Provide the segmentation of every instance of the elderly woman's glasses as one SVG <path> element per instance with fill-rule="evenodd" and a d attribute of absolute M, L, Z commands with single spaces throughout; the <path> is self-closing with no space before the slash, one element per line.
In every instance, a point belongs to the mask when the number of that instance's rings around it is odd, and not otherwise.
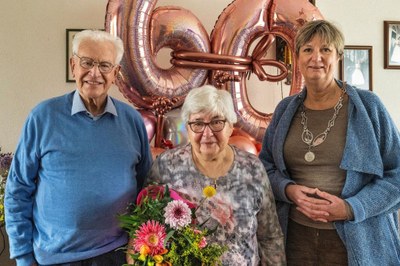
<path fill-rule="evenodd" d="M 213 132 L 219 132 L 223 130 L 226 122 L 226 120 L 213 120 L 209 122 L 208 123 L 200 121 L 188 122 L 188 124 L 191 130 L 195 133 L 203 133 L 207 125 L 211 130 Z"/>
<path fill-rule="evenodd" d="M 106 61 L 98 62 L 91 58 L 85 57 L 81 57 L 76 54 L 73 54 L 80 59 L 80 66 L 85 69 L 91 69 L 96 65 L 97 65 L 100 72 L 103 73 L 107 73 L 111 72 L 114 66 L 112 63 Z"/>

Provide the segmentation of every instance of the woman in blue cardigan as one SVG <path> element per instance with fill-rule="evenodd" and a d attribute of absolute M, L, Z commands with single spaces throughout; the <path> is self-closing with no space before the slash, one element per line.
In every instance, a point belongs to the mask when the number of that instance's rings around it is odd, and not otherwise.
<path fill-rule="evenodd" d="M 332 24 L 324 20 L 307 22 L 298 32 L 295 43 L 296 58 L 306 86 L 299 94 L 287 97 L 279 103 L 264 137 L 260 158 L 267 170 L 276 200 L 279 219 L 286 237 L 286 250 L 288 265 L 400 265 L 400 246 L 397 211 L 400 207 L 400 137 L 399 132 L 384 106 L 375 94 L 369 91 L 358 89 L 334 78 L 334 74 L 344 50 L 344 35 Z"/>

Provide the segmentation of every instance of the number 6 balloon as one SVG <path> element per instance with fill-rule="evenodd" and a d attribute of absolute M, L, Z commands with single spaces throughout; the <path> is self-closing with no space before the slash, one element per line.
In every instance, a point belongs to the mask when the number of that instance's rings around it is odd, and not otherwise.
<path fill-rule="evenodd" d="M 158 66 L 155 59 L 157 52 L 163 47 L 168 47 L 174 50 L 186 50 L 200 52 L 210 52 L 210 47 L 208 34 L 200 22 L 190 11 L 177 7 L 160 7 L 154 10 L 157 0 L 110 0 L 107 6 L 105 30 L 118 36 L 123 40 L 125 51 L 121 64 L 121 69 L 116 84 L 124 96 L 137 107 L 152 110 L 157 114 L 157 124 L 155 146 L 160 146 L 164 119 L 164 114 L 170 110 L 181 105 L 186 95 L 191 88 L 200 86 L 205 83 L 207 76 L 207 70 L 201 69 L 189 69 L 176 67 L 166 70 Z"/>

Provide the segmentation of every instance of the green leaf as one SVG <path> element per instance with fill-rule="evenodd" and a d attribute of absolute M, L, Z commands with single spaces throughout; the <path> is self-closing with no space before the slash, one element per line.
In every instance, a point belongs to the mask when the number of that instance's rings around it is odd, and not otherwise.
<path fill-rule="evenodd" d="M 166 236 L 165 240 L 164 241 L 164 247 L 165 247 L 170 238 L 174 236 L 172 235 L 174 235 L 176 231 L 175 230 L 171 230 Z"/>

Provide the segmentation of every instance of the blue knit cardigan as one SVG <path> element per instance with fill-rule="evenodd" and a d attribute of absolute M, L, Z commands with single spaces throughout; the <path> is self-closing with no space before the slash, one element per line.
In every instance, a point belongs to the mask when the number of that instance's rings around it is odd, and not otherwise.
<path fill-rule="evenodd" d="M 400 207 L 400 137 L 399 132 L 387 111 L 379 99 L 374 93 L 347 85 L 347 93 L 349 97 L 348 112 L 348 122 L 346 142 L 340 168 L 346 171 L 346 179 L 341 197 L 349 203 L 354 211 L 354 221 L 340 221 L 334 223 L 336 229 L 347 249 L 349 265 L 400 265 L 400 243 L 398 229 L 398 218 L 397 211 Z M 276 108 L 274 115 L 264 137 L 260 158 L 266 168 L 272 186 L 276 201 L 278 214 L 283 230 L 286 236 L 289 211 L 291 201 L 285 196 L 285 188 L 289 183 L 293 183 L 286 168 L 283 153 L 283 146 L 293 117 L 306 94 L 305 90 L 297 94 L 283 99 Z M 337 81 L 341 87 L 343 82 Z"/>

